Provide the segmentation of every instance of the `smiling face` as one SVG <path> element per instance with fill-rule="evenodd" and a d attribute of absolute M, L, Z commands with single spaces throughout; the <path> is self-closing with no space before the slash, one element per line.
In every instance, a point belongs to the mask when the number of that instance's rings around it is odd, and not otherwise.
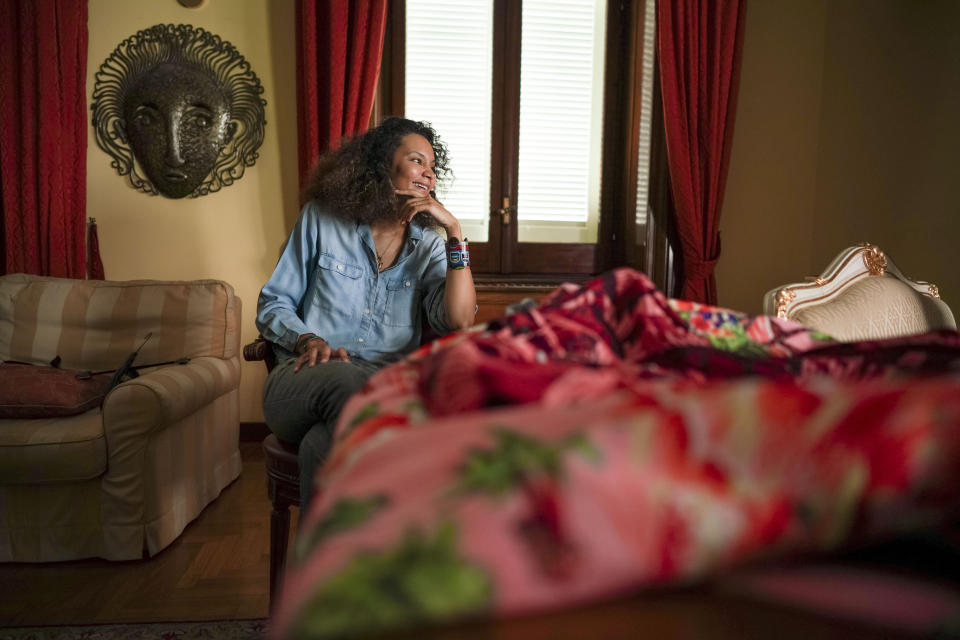
<path fill-rule="evenodd" d="M 135 156 L 147 177 L 162 195 L 172 198 L 180 198 L 191 194 L 214 169 L 219 154 L 234 134 L 236 125 L 230 122 L 230 106 L 226 95 L 205 72 L 191 65 L 164 62 L 149 70 L 125 98 L 123 108 L 126 134 Z"/>
<path fill-rule="evenodd" d="M 417 133 L 411 133 L 404 136 L 394 154 L 390 179 L 395 189 L 410 189 L 422 191 L 425 195 L 433 191 L 436 181 L 433 169 L 435 160 L 433 148 L 427 139 Z"/>

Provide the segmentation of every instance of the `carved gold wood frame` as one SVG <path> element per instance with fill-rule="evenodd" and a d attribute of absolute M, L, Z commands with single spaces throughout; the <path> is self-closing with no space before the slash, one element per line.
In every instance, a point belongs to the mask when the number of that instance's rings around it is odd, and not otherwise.
<path fill-rule="evenodd" d="M 768 291 L 764 298 L 764 314 L 787 318 L 801 308 L 821 302 L 835 295 L 855 282 L 863 278 L 887 275 L 901 280 L 923 295 L 939 299 L 938 288 L 933 284 L 923 281 L 916 281 L 906 277 L 886 255 L 875 245 L 865 242 L 842 251 L 818 278 L 808 278 L 808 282 L 791 284 Z"/>

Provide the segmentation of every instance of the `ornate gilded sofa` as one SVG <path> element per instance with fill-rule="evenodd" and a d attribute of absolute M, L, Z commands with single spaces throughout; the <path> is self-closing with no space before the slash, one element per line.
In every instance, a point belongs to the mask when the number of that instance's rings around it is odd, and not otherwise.
<path fill-rule="evenodd" d="M 764 313 L 794 320 L 808 327 L 822 331 L 839 340 L 846 341 L 897 337 L 941 329 L 956 329 L 956 322 L 948 305 L 941 299 L 936 285 L 907 278 L 880 248 L 867 242 L 841 252 L 819 277 L 778 287 L 767 292 L 764 297 Z"/>
<path fill-rule="evenodd" d="M 14 274 L 0 277 L 0 360 L 47 365 L 59 355 L 59 368 L 96 371 L 117 369 L 151 332 L 133 364 L 169 363 L 140 370 L 140 376 L 117 385 L 105 397 L 101 407 L 67 417 L 0 419 L 0 561 L 57 561 L 99 556 L 111 560 L 137 559 L 160 552 L 241 472 L 238 438 L 239 330 L 241 303 L 229 284 L 211 279 L 186 282 L 141 281 L 84 281 Z"/>

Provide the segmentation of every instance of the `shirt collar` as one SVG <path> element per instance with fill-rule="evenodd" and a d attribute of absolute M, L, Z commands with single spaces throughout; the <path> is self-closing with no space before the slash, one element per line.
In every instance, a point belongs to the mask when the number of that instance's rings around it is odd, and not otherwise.
<path fill-rule="evenodd" d="M 410 239 L 418 242 L 422 239 L 423 233 L 423 229 L 418 225 L 410 224 L 409 237 Z"/>
<path fill-rule="evenodd" d="M 423 228 L 418 225 L 412 224 L 410 226 L 408 237 L 416 243 L 423 239 Z M 357 222 L 356 225 L 357 232 L 363 237 L 365 241 L 368 239 L 372 245 L 372 237 L 370 227 L 368 224 Z M 364 233 L 361 228 L 365 228 L 366 232 Z"/>

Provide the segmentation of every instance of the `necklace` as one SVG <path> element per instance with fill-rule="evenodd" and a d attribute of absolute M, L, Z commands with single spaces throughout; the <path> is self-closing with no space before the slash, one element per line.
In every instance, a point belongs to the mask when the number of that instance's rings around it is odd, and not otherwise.
<path fill-rule="evenodd" d="M 394 236 L 394 237 L 384 250 L 376 253 L 377 259 L 378 271 L 382 272 L 385 268 L 384 263 L 384 257 L 392 248 L 394 244 L 394 241 L 400 238 L 402 234 L 399 234 Z"/>

